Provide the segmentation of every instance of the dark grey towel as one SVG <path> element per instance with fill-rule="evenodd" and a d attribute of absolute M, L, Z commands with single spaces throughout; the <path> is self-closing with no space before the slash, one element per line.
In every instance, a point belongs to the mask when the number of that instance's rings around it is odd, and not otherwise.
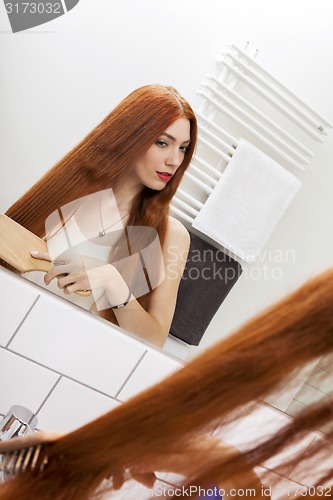
<path fill-rule="evenodd" d="M 170 333 L 187 343 L 193 345 L 199 344 L 210 322 L 220 306 L 242 273 L 241 265 L 222 251 L 209 244 L 194 234 L 190 233 L 191 243 L 187 262 L 179 288 L 174 318 L 170 329 Z"/>

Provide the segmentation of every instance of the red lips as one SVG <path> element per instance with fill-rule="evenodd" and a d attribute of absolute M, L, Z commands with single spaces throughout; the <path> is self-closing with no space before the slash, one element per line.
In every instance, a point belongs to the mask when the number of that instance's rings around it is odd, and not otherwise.
<path fill-rule="evenodd" d="M 159 178 L 164 181 L 167 182 L 171 179 L 173 174 L 172 174 L 168 172 L 156 172 Z"/>

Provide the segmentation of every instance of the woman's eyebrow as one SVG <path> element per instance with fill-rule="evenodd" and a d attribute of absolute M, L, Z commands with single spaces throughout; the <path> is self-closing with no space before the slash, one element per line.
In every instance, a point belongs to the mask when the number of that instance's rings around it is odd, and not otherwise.
<path fill-rule="evenodd" d="M 167 137 L 171 140 L 175 142 L 176 140 L 176 138 L 175 138 L 171 135 L 165 132 L 161 135 L 163 135 Z M 185 144 L 190 143 L 190 138 L 189 140 L 183 141 L 182 144 Z"/>

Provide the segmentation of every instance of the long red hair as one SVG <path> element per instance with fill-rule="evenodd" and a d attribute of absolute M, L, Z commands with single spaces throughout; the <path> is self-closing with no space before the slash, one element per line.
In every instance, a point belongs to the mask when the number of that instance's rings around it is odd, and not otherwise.
<path fill-rule="evenodd" d="M 288 297 L 266 311 L 162 382 L 87 425 L 46 446 L 49 463 L 43 473 L 26 472 L 0 490 L 0 498 L 4 500 L 26 500 L 33 498 L 40 500 L 86 500 L 94 498 L 96 489 L 106 477 L 117 476 L 124 468 L 147 462 L 154 463 L 154 458 L 181 453 L 184 440 L 192 438 L 195 433 L 228 423 L 237 410 L 239 417 L 247 414 L 248 404 L 256 402 L 285 382 L 296 369 L 321 356 L 333 352 L 333 269 L 309 282 Z M 301 411 L 285 426 L 251 446 L 242 455 L 222 458 L 218 461 L 208 453 L 205 466 L 188 479 L 190 485 L 202 484 L 215 478 L 223 486 L 223 481 L 242 476 L 249 466 L 256 466 L 293 444 L 297 444 L 314 429 L 329 423 L 323 440 L 318 439 L 311 449 L 312 462 L 309 466 L 307 451 L 296 446 L 293 453 L 280 456 L 278 471 L 282 474 L 299 463 L 313 486 L 323 484 L 322 479 L 333 481 L 333 469 L 325 471 L 321 460 L 331 449 L 333 438 L 333 401 L 329 397 Z M 293 497 L 302 497 L 304 492 L 301 488 Z"/>
<path fill-rule="evenodd" d="M 6 211 L 7 215 L 40 237 L 45 233 L 45 221 L 48 215 L 60 207 L 81 197 L 116 185 L 131 172 L 137 159 L 141 157 L 159 136 L 178 118 L 185 117 L 191 122 L 191 142 L 179 169 L 163 190 L 156 191 L 146 188 L 138 196 L 133 205 L 128 225 L 146 225 L 154 228 L 158 231 L 162 244 L 166 227 L 169 204 L 178 187 L 182 177 L 192 158 L 197 138 L 197 124 L 195 114 L 187 102 L 172 86 L 148 85 L 134 91 L 118 104 L 104 120 L 98 125 L 77 145 Z"/>
<path fill-rule="evenodd" d="M 178 118 L 187 118 L 190 122 L 190 143 L 181 166 L 162 191 L 155 191 L 146 187 L 137 196 L 133 201 L 128 225 L 153 227 L 157 232 L 162 246 L 164 241 L 168 222 L 169 205 L 192 158 L 197 140 L 197 122 L 194 112 L 186 100 L 172 86 L 146 85 L 134 91 L 118 104 L 104 120 L 98 125 L 77 145 L 7 210 L 6 215 L 42 238 L 45 233 L 45 220 L 54 211 L 72 201 L 107 188 L 116 186 L 131 172 L 136 162 L 165 130 Z M 116 323 L 113 312 L 109 309 L 99 314 Z M 145 307 L 149 298 L 149 294 L 140 300 Z"/>

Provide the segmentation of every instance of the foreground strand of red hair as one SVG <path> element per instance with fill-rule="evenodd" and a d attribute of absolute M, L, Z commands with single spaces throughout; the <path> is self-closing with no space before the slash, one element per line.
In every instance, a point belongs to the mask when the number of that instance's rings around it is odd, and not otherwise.
<path fill-rule="evenodd" d="M 126 468 L 130 469 L 143 462 L 154 463 L 154 457 L 167 456 L 181 450 L 181 444 L 190 439 L 199 432 L 206 431 L 229 421 L 231 412 L 247 413 L 248 404 L 262 398 L 274 390 L 298 368 L 304 367 L 308 362 L 333 351 L 333 270 L 329 270 L 304 285 L 285 299 L 264 312 L 167 379 L 98 419 L 60 439 L 48 447 L 49 463 L 44 472 L 37 476 L 27 471 L 0 491 L 0 498 L 4 500 L 84 500 L 97 498 L 96 491 L 106 477 L 116 476 Z M 245 453 L 217 459 L 208 453 L 203 467 L 188 478 L 188 484 L 202 484 L 213 479 L 218 480 L 222 487 L 224 481 L 239 477 L 251 467 L 260 464 L 280 451 L 286 446 L 300 441 L 306 434 L 324 423 L 332 423 L 333 415 L 332 398 L 308 408 L 293 419 L 289 425 Z M 302 461 L 303 470 L 311 476 L 316 466 L 321 464 L 321 459 L 330 449 L 333 433 L 329 431 L 311 452 L 311 460 L 303 451 L 291 457 L 291 463 L 295 465 Z M 333 470 L 327 471 L 323 470 L 321 478 L 316 474 L 315 484 L 321 484 L 322 479 L 333 481 Z M 290 466 L 290 462 L 281 463 L 281 471 L 285 465 Z"/>

